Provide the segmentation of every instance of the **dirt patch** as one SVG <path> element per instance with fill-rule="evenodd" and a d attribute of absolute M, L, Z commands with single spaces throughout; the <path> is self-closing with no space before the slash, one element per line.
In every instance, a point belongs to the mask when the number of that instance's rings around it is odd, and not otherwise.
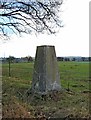
<path fill-rule="evenodd" d="M 31 115 L 28 111 L 26 107 L 23 107 L 25 106 L 21 104 L 15 99 L 17 98 L 13 97 L 8 101 L 8 103 L 3 102 L 2 105 L 2 117 L 5 118 L 29 118 Z"/>

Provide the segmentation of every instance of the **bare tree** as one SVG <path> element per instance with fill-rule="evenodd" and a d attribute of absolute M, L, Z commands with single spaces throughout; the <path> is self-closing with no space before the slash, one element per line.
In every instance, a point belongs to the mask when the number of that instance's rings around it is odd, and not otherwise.
<path fill-rule="evenodd" d="M 16 0 L 12 2 L 1 2 L 0 5 L 0 35 L 2 35 L 6 36 L 10 33 L 12 33 L 12 32 L 16 34 L 19 33 L 19 34 L 24 33 L 29 33 L 34 30 L 34 31 L 39 32 L 44 32 L 46 31 L 50 33 L 55 33 L 57 28 L 62 27 L 62 22 L 59 18 L 58 13 L 63 2 L 63 0 L 32 0 L 28 0 L 27 2 L 23 0 L 19 1 L 19 0 L 16 1 Z"/>

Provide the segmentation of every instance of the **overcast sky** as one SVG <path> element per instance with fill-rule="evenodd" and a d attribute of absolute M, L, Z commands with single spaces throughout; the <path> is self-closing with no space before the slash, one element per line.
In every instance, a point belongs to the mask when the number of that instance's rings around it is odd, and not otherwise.
<path fill-rule="evenodd" d="M 1 43 L 0 41 L 0 57 L 8 57 L 9 55 L 17 57 L 24 57 L 29 55 L 33 57 L 35 56 L 36 50 L 36 46 L 43 45 L 54 45 L 56 50 L 56 55 L 59 56 L 85 56 L 85 57 L 89 56 L 89 0 L 64 0 L 64 3 L 62 7 L 63 8 L 63 12 L 61 12 L 61 17 L 63 21 L 64 27 L 60 29 L 60 31 L 55 35 L 40 34 L 35 35 L 31 34 L 29 35 L 25 35 L 21 37 L 13 35 L 11 36 L 11 40 L 10 40 L 5 43 Z"/>

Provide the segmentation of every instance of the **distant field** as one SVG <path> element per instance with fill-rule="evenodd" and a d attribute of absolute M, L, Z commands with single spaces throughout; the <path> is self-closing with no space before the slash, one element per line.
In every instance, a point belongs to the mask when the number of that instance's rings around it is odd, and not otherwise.
<path fill-rule="evenodd" d="M 29 97 L 24 97 L 24 95 L 26 92 L 31 86 L 32 79 L 33 73 L 33 68 L 34 64 L 33 62 L 31 63 L 12 63 L 11 65 L 11 69 L 10 71 L 11 75 L 9 78 L 9 65 L 7 64 L 3 64 L 2 67 L 2 81 L 3 87 L 2 85 L 3 91 L 3 117 L 17 117 L 15 118 L 22 117 L 26 117 L 24 118 L 32 117 L 30 118 L 39 117 L 43 117 L 43 115 L 46 117 L 68 117 L 66 116 L 75 117 L 89 117 L 89 63 L 85 62 L 58 62 L 58 65 L 60 73 L 60 84 L 62 88 L 62 91 L 55 96 L 55 93 L 52 97 L 48 97 L 48 99 L 44 100 L 40 98 L 36 97 L 36 99 L 30 95 Z"/>

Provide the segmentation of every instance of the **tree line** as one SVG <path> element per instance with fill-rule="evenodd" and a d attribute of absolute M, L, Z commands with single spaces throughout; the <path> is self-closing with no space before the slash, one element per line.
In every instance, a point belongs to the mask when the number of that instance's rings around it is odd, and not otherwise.
<path fill-rule="evenodd" d="M 73 56 L 75 57 L 57 57 L 57 60 L 60 61 L 91 61 L 91 57 L 77 57 Z"/>
<path fill-rule="evenodd" d="M 6 58 L 2 58 L 2 63 L 8 63 L 9 62 L 14 63 L 27 62 L 32 62 L 34 59 L 30 56 L 23 57 L 19 58 L 17 58 L 13 56 L 10 56 Z"/>
<path fill-rule="evenodd" d="M 30 56 L 23 57 L 19 58 L 17 58 L 13 56 L 10 56 L 6 58 L 2 58 L 2 63 L 8 63 L 10 60 L 11 63 L 15 63 L 28 62 L 32 62 L 36 59 Z M 91 57 L 77 57 L 73 56 L 75 57 L 57 57 L 57 61 L 91 61 Z"/>

